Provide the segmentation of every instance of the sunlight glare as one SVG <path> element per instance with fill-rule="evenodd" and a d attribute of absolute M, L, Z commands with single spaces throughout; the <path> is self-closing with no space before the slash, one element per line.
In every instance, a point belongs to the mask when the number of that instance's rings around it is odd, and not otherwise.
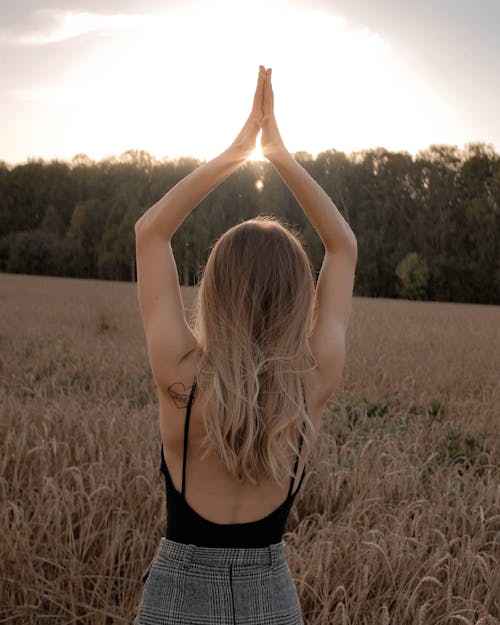
<path fill-rule="evenodd" d="M 264 155 L 263 155 L 260 138 L 261 137 L 261 133 L 259 133 L 255 149 L 252 152 L 249 157 L 250 160 L 263 161 L 267 160 L 266 159 Z"/>
<path fill-rule="evenodd" d="M 390 149 L 415 149 L 431 142 L 454 122 L 452 112 L 403 67 L 399 66 L 390 44 L 366 28 L 355 30 L 342 18 L 326 12 L 287 7 L 270 3 L 247 5 L 225 1 L 172 8 L 162 14 L 147 15 L 136 21 L 117 19 L 116 27 L 106 20 L 107 37 L 96 36 L 78 62 L 70 64 L 65 82 L 43 85 L 47 93 L 56 94 L 50 105 L 54 119 L 61 118 L 56 136 L 55 124 L 46 129 L 43 139 L 69 158 L 80 151 L 96 159 L 131 149 L 143 149 L 158 157 L 194 156 L 201 159 L 212 158 L 226 149 L 238 134 L 250 112 L 259 64 L 272 67 L 276 117 L 285 144 L 291 152 L 304 150 L 314 154 L 332 148 L 348 151 L 382 145 Z M 263 160 L 259 136 L 251 159 Z"/>

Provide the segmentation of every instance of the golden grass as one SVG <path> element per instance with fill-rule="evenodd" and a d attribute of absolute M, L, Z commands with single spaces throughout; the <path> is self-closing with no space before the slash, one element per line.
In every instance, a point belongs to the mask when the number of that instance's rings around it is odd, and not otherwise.
<path fill-rule="evenodd" d="M 500 623 L 500 311 L 498 307 L 355 298 L 347 343 L 347 358 L 342 383 L 329 405 L 304 484 L 289 517 L 284 539 L 307 625 L 491 625 Z M 164 485 L 159 469 L 159 437 L 156 391 L 150 372 L 134 284 L 2 274 L 0 278 L 1 315 L 0 524 L 0 623 L 18 624 L 45 623 L 98 625 L 132 623 L 142 589 L 140 575 L 153 556 L 165 526 Z M 192 304 L 192 289 L 182 289 L 187 308 Z"/>

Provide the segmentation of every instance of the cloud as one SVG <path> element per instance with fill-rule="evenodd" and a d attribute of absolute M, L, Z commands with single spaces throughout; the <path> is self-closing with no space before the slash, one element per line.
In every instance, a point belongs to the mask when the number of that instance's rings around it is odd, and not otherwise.
<path fill-rule="evenodd" d="M 120 31 L 142 29 L 146 26 L 150 28 L 155 26 L 157 16 L 152 14 L 117 14 L 109 15 L 78 11 L 62 11 L 51 9 L 40 9 L 35 12 L 41 18 L 47 18 L 50 22 L 47 26 L 26 32 L 14 34 L 3 32 L 5 42 L 16 45 L 33 46 L 41 46 L 60 42 L 86 35 L 98 33 L 102 34 Z"/>

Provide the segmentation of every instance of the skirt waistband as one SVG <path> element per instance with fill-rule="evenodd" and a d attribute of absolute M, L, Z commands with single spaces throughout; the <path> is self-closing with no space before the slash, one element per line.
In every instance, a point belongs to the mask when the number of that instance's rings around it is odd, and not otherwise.
<path fill-rule="evenodd" d="M 157 556 L 161 558 L 178 560 L 188 567 L 191 562 L 202 564 L 220 566 L 243 566 L 260 564 L 261 565 L 270 564 L 273 569 L 286 563 L 286 548 L 284 540 L 266 547 L 252 548 L 218 547 L 207 547 L 173 541 L 162 536 L 157 551 Z"/>

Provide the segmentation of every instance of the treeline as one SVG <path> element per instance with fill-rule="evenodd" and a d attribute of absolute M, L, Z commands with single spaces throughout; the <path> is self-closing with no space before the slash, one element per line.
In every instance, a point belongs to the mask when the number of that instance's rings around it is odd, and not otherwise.
<path fill-rule="evenodd" d="M 302 151 L 294 156 L 325 189 L 350 224 L 358 239 L 358 260 L 354 295 L 381 297 L 500 304 L 500 157 L 489 144 L 473 143 L 461 150 L 455 146 L 433 145 L 413 156 L 405 152 L 393 152 L 380 148 L 348 154 L 331 149 L 314 157 Z M 202 162 L 192 158 L 158 161 L 144 151 L 129 151 L 118 157 L 95 162 L 84 155 L 76 155 L 71 162 L 34 160 L 13 167 L 0 161 L 0 271 L 130 281 L 136 280 L 134 222 L 170 188 Z M 185 220 L 171 241 L 182 285 L 194 284 L 215 239 L 230 226 L 261 213 L 278 215 L 300 230 L 314 269 L 318 273 L 324 255 L 321 241 L 296 201 L 270 163 L 248 161 L 210 194 Z"/>

